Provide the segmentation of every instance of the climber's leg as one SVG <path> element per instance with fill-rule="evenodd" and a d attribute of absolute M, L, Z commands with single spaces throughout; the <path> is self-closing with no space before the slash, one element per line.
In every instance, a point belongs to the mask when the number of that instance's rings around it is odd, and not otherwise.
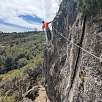
<path fill-rule="evenodd" d="M 51 39 L 51 32 L 49 28 L 46 30 L 47 34 L 48 41 L 52 40 Z"/>
<path fill-rule="evenodd" d="M 45 35 L 46 43 L 48 43 L 47 32 L 48 31 L 45 31 Z"/>

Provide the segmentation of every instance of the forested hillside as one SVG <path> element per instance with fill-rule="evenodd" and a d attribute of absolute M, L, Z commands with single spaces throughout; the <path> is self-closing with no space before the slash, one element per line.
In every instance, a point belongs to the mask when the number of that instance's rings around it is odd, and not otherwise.
<path fill-rule="evenodd" d="M 42 57 L 42 52 L 43 46 L 42 44 L 44 40 L 44 36 L 43 36 L 42 32 L 27 32 L 25 33 L 1 33 L 0 36 L 0 73 L 5 73 L 13 69 L 21 68 L 27 65 L 32 63 L 33 61 L 34 63 L 34 59 L 38 57 Z M 41 60 L 40 58 L 39 61 Z"/>
<path fill-rule="evenodd" d="M 43 56 L 44 40 L 44 36 L 43 32 L 29 32 L 19 33 L 13 32 L 15 33 L 0 33 L 0 102 L 22 102 L 25 96 L 23 95 L 28 91 L 34 87 L 37 83 L 37 82 L 42 79 L 42 70 Z M 28 92 L 28 99 L 33 97 L 32 101 L 33 100 L 34 100 L 35 95 L 38 90 L 39 89 L 34 90 L 29 94 L 31 95 L 30 97 Z M 37 79 L 38 81 L 36 81 Z M 27 101 L 27 98 L 26 99 Z"/>

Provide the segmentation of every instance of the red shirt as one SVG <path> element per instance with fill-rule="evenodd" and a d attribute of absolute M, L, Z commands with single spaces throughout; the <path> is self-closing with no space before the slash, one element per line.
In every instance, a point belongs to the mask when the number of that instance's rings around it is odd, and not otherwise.
<path fill-rule="evenodd" d="M 45 22 L 42 27 L 43 30 L 44 28 L 47 29 L 49 28 L 48 24 L 49 26 L 49 22 Z"/>

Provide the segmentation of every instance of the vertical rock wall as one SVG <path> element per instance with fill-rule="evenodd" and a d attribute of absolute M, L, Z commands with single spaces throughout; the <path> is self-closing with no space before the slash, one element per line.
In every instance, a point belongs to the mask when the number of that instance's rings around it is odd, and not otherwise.
<path fill-rule="evenodd" d="M 46 89 L 49 97 L 52 102 L 101 102 L 102 100 L 102 61 L 99 59 L 97 59 L 102 57 L 102 13 L 95 15 L 97 16 L 91 17 L 82 17 L 77 8 L 77 0 L 63 0 L 60 6 L 60 9 L 53 22 L 53 36 L 52 43 L 50 46 L 46 47 L 45 52 L 44 73 L 45 77 Z M 83 50 L 73 44 L 69 43 L 72 42 L 83 48 L 89 52 L 90 53 L 94 54 L 95 56 L 89 54 Z M 66 41 L 65 37 L 66 38 L 68 39 Z M 97 56 L 98 58 L 94 58 Z M 63 35 L 64 37 L 60 36 Z"/>

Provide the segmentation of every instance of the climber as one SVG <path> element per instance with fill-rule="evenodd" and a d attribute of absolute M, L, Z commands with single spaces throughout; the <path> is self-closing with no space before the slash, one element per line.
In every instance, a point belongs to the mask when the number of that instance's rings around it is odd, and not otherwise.
<path fill-rule="evenodd" d="M 45 31 L 46 42 L 50 41 L 51 39 L 51 32 L 49 28 L 49 24 L 53 22 L 48 22 L 42 21 L 42 25 L 43 23 L 42 27 L 43 31 Z"/>

